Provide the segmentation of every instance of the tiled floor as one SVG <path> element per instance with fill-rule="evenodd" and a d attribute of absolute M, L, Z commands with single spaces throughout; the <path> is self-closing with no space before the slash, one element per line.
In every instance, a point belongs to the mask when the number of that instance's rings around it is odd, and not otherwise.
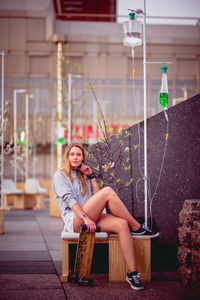
<path fill-rule="evenodd" d="M 69 283 L 62 284 L 59 279 L 61 272 L 61 240 L 60 235 L 63 227 L 61 219 L 51 218 L 48 210 L 43 211 L 21 210 L 12 210 L 4 213 L 4 220 L 5 234 L 0 235 L 0 299 L 11 300 L 17 299 L 24 300 L 45 299 L 60 300 L 64 299 L 75 300 L 93 299 L 97 300 L 112 299 L 118 300 L 129 299 L 144 299 L 153 300 L 157 299 L 168 300 L 194 300 L 198 299 L 196 295 L 186 290 L 179 281 L 176 271 L 167 271 L 159 270 L 152 273 L 152 282 L 145 285 L 145 290 L 138 292 L 131 289 L 128 283 L 108 283 L 108 274 L 92 274 L 94 281 L 94 287 L 84 287 Z"/>

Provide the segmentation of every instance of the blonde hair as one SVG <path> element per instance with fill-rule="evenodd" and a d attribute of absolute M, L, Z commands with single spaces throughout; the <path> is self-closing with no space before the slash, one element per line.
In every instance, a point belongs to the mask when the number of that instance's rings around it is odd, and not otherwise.
<path fill-rule="evenodd" d="M 71 182 L 73 182 L 72 169 L 69 159 L 69 154 L 72 148 L 75 147 L 79 148 L 82 152 L 83 158 L 83 164 L 85 161 L 85 155 L 84 150 L 81 144 L 77 143 L 70 143 L 72 144 L 68 145 L 64 153 L 64 163 L 61 169 L 62 170 L 66 173 L 66 175 L 70 178 Z M 78 172 L 78 176 L 80 180 L 82 186 L 83 196 L 86 194 L 87 190 L 86 180 L 84 174 L 82 172 Z"/>

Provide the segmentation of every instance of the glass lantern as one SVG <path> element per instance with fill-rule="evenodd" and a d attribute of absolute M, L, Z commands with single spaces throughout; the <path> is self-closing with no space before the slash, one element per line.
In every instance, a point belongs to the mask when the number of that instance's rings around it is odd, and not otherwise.
<path fill-rule="evenodd" d="M 128 21 L 123 22 L 124 39 L 123 43 L 125 46 L 129 46 L 133 47 L 140 46 L 142 43 L 142 23 L 135 18 L 135 14 L 136 13 L 132 12 L 129 14 L 129 18 L 130 17 Z"/>

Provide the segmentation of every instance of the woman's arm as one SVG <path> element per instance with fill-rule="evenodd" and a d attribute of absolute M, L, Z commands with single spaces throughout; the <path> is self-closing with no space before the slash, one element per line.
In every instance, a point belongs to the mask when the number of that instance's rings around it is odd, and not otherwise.
<path fill-rule="evenodd" d="M 92 187 L 92 193 L 95 194 L 96 193 L 100 190 L 97 182 L 95 177 L 91 179 L 90 180 Z"/>
<path fill-rule="evenodd" d="M 96 223 L 89 218 L 82 209 L 79 205 L 78 203 L 77 203 L 73 205 L 72 209 L 76 215 L 78 217 L 83 220 L 83 224 L 84 222 L 87 226 L 89 232 L 95 232 L 96 228 Z"/>
<path fill-rule="evenodd" d="M 61 212 L 65 210 L 68 207 L 72 208 L 73 205 L 77 203 L 77 196 L 73 189 L 73 188 L 72 184 L 70 180 L 64 173 L 65 172 L 57 171 L 54 176 L 53 179 L 52 184 L 52 188 L 54 192 L 56 199 L 61 210 Z"/>
<path fill-rule="evenodd" d="M 90 167 L 84 164 L 83 163 L 79 169 L 79 170 L 89 178 L 92 186 L 92 193 L 94 194 L 98 192 L 99 191 L 99 187 L 94 175 L 93 176 L 92 169 Z"/>

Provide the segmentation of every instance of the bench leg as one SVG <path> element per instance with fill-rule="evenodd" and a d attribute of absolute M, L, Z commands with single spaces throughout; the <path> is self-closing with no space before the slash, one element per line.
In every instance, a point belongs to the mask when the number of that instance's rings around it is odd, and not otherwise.
<path fill-rule="evenodd" d="M 35 195 L 34 198 L 35 196 L 36 206 L 35 205 L 34 210 L 38 210 L 47 209 L 47 207 L 44 202 L 44 195 Z"/>
<path fill-rule="evenodd" d="M 125 281 L 127 268 L 125 261 L 122 254 L 120 246 L 119 247 L 118 235 L 114 236 L 110 236 L 109 239 L 109 282 L 121 282 Z"/>
<path fill-rule="evenodd" d="M 135 253 L 136 263 L 136 267 L 138 271 L 141 275 L 141 281 L 146 282 L 150 282 L 151 280 L 151 238 L 145 238 L 143 239 L 135 239 L 133 240 Z"/>
<path fill-rule="evenodd" d="M 4 193 L 3 196 L 3 209 L 6 210 L 10 210 L 11 208 L 8 204 L 8 197 L 7 193 Z"/>
<path fill-rule="evenodd" d="M 69 245 L 68 241 L 64 240 L 62 240 L 62 275 L 60 277 L 61 282 L 68 282 L 69 276 Z"/>
<path fill-rule="evenodd" d="M 4 209 L 2 208 L 0 208 L 0 235 L 4 233 Z"/>
<path fill-rule="evenodd" d="M 14 208 L 17 209 L 25 209 L 24 196 L 25 195 L 22 194 L 13 196 L 14 198 Z"/>
<path fill-rule="evenodd" d="M 120 248 L 118 239 L 118 235 L 114 235 L 109 237 L 109 281 L 112 282 L 122 282 L 126 280 L 127 267 Z M 150 282 L 151 278 L 151 239 L 149 238 L 142 238 L 138 239 L 134 238 L 133 241 L 133 245 L 135 254 L 136 264 L 137 271 L 140 272 L 141 276 L 141 281 L 146 282 Z"/>

